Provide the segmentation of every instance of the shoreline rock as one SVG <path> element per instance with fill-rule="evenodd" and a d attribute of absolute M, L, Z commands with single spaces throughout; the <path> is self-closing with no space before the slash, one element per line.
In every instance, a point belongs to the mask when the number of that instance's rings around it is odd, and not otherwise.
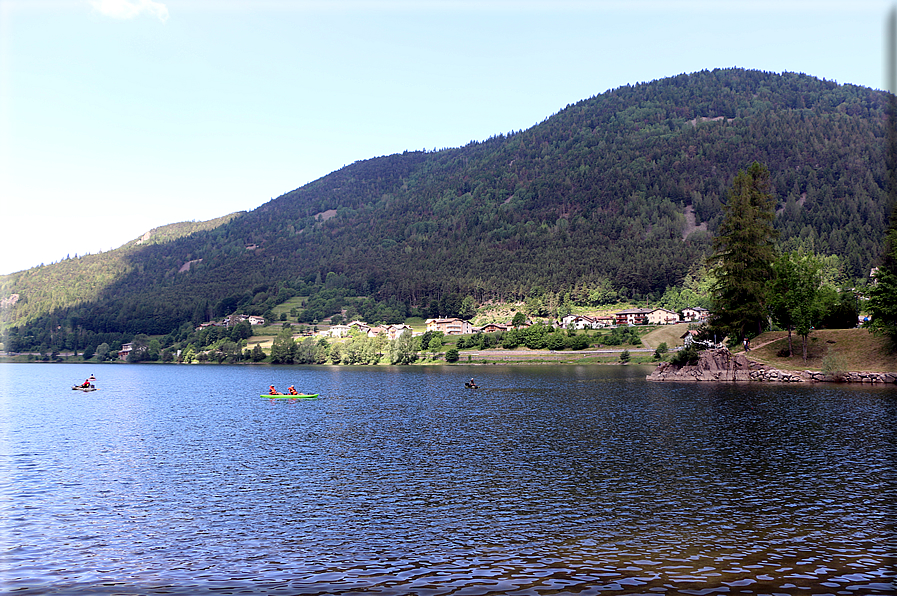
<path fill-rule="evenodd" d="M 679 367 L 669 363 L 660 363 L 654 371 L 645 378 L 650 381 L 695 382 L 773 382 L 777 383 L 830 382 L 880 384 L 897 384 L 897 373 L 847 372 L 836 375 L 828 375 L 818 371 L 783 371 L 758 362 L 749 360 L 745 354 L 741 353 L 734 355 L 726 348 L 701 350 L 697 364 Z"/>

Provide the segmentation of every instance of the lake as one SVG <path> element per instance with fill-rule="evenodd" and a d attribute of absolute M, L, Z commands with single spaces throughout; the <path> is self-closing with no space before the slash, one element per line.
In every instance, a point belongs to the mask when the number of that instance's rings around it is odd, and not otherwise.
<path fill-rule="evenodd" d="M 629 366 L 276 367 L 263 366 L 3 364 L 0 375 L 0 591 L 19 594 L 675 594 L 895 594 L 896 387 L 830 385 L 664 384 L 645 382 L 649 367 Z M 270 385 L 321 394 L 320 400 L 274 401 L 259 397 Z M 88 394 L 69 389 L 93 372 L 99 390 Z M 473 376 L 481 389 L 468 391 L 463 384 Z"/>

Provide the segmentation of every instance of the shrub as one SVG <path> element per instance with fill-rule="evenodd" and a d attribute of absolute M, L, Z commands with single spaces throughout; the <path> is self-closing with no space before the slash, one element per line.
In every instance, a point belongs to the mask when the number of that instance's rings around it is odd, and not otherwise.
<path fill-rule="evenodd" d="M 590 343 L 589 339 L 587 335 L 583 334 L 568 338 L 568 347 L 573 350 L 581 350 L 585 349 L 589 347 Z"/>
<path fill-rule="evenodd" d="M 825 375 L 830 376 L 836 381 L 843 381 L 846 371 L 846 366 L 841 356 L 835 353 L 829 348 L 827 353 L 822 362 L 822 371 Z"/>
<path fill-rule="evenodd" d="M 451 348 L 446 352 L 445 357 L 446 361 L 452 363 L 458 361 L 459 357 L 459 351 L 455 348 Z"/>
<path fill-rule="evenodd" d="M 547 348 L 551 350 L 563 350 L 566 346 L 566 337 L 561 333 L 557 332 L 548 335 L 545 343 Z"/>
<path fill-rule="evenodd" d="M 526 347 L 530 349 L 546 349 L 548 335 L 553 331 L 551 328 L 540 323 L 537 323 L 523 330 L 523 342 Z"/>
<path fill-rule="evenodd" d="M 690 344 L 689 346 L 675 353 L 670 360 L 671 364 L 678 366 L 692 365 L 697 364 L 699 357 L 699 353 L 698 349 L 694 344 Z"/>
<path fill-rule="evenodd" d="M 504 349 L 513 349 L 518 347 L 522 342 L 522 338 L 521 336 L 522 332 L 516 329 L 512 329 L 503 334 L 501 344 Z"/>

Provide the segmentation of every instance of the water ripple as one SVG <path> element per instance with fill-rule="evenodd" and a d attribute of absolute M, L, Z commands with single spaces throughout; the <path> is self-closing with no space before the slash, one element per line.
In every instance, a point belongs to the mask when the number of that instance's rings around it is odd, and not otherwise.
<path fill-rule="evenodd" d="M 21 594 L 707 594 L 895 594 L 893 509 L 895 442 L 890 425 L 897 407 L 896 391 L 879 389 L 655 385 L 632 368 L 580 367 L 369 369 L 114 366 L 101 369 L 102 396 L 73 396 L 63 390 L 86 371 L 75 365 L 2 365 L 18 386 L 38 387 L 32 396 L 3 392 L 0 409 L 0 591 Z M 272 403 L 254 396 L 270 383 L 313 387 L 324 396 L 316 402 Z M 458 388 L 474 374 L 484 388 L 474 395 Z M 253 389 L 209 393 L 212 386 Z"/>

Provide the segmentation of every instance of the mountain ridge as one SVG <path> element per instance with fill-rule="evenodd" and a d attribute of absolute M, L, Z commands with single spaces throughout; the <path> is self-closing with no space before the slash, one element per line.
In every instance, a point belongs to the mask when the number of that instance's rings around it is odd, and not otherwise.
<path fill-rule="evenodd" d="M 568 294 L 574 303 L 602 288 L 631 299 L 657 297 L 700 265 L 721 217 L 726 190 L 737 171 L 758 160 L 769 167 L 777 200 L 777 225 L 784 241 L 842 257 L 846 278 L 862 279 L 879 256 L 888 213 L 885 166 L 887 93 L 850 85 L 841 85 L 802 74 L 721 68 L 625 86 L 573 103 L 530 128 L 434 152 L 413 151 L 357 161 L 216 226 L 128 253 L 128 269 L 88 301 L 74 293 L 24 317 L 19 305 L 4 311 L 5 328 L 45 326 L 47 317 L 78 320 L 96 330 L 163 333 L 185 323 L 222 314 L 222 309 L 261 310 L 286 297 L 327 287 L 374 298 L 408 314 L 455 293 L 481 302 L 523 299 L 552 292 L 556 301 Z M 0 298 L 15 292 L 20 282 L 1 276 Z M 187 261 L 195 262 L 188 271 L 178 272 Z"/>

